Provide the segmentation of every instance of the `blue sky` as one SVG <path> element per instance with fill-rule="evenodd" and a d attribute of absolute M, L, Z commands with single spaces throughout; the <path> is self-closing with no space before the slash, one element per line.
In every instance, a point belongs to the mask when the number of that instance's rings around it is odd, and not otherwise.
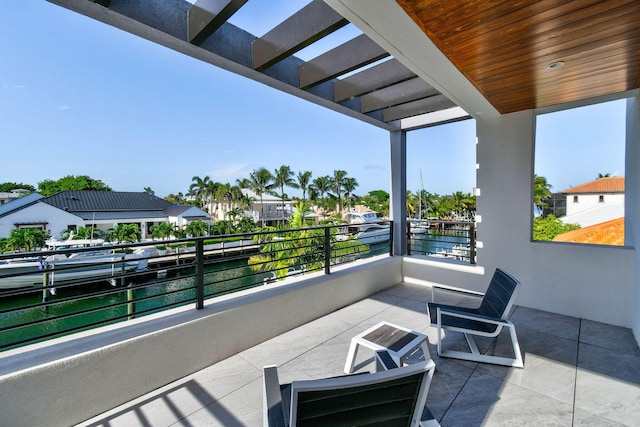
<path fill-rule="evenodd" d="M 0 141 L 2 162 L 0 181 L 22 182 L 34 185 L 45 179 L 57 179 L 67 175 L 88 175 L 119 191 L 140 191 L 149 186 L 160 196 L 187 191 L 194 176 L 207 176 L 216 181 L 233 183 L 261 166 L 273 170 L 286 163 L 295 171 L 310 170 L 315 178 L 341 168 L 360 183 L 355 194 L 389 188 L 389 139 L 388 132 L 196 60 L 41 0 L 9 0 L 0 2 L 0 51 L 4 54 L 0 66 Z M 470 192 L 475 185 L 475 122 L 466 121 L 408 133 L 407 187 L 414 192 L 420 188 L 420 171 L 425 189 L 433 193 Z M 306 2 L 253 0 L 231 22 L 259 36 Z M 547 177 L 557 191 L 580 183 L 598 173 L 623 171 L 623 155 L 615 163 L 598 156 L 598 165 L 569 179 L 578 162 L 537 172 Z M 349 26 L 323 41 L 321 47 L 309 47 L 298 54 L 304 59 L 312 58 L 319 48 L 335 45 L 359 32 Z M 582 146 L 617 135 L 598 134 L 585 128 L 595 120 L 574 117 L 585 131 Z M 552 143 L 568 136 L 557 130 L 558 123 L 547 132 Z M 607 107 L 607 114 L 620 115 L 619 109 Z M 299 191 L 288 189 L 288 195 L 299 195 Z"/>

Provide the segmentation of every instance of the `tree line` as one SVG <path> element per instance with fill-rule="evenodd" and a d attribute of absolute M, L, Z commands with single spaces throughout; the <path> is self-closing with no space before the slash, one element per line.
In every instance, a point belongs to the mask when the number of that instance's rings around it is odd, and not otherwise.
<path fill-rule="evenodd" d="M 251 203 L 259 201 L 250 199 L 242 193 L 242 189 L 250 189 L 258 198 L 263 207 L 263 195 L 268 194 L 276 196 L 283 200 L 283 207 L 280 212 L 284 221 L 284 200 L 299 200 L 315 206 L 325 213 L 340 213 L 356 204 L 365 206 L 383 216 L 389 216 L 389 193 L 382 190 L 372 191 L 360 197 L 354 193 L 359 185 L 356 178 L 349 176 L 346 170 L 334 170 L 332 175 L 313 177 L 312 171 L 294 171 L 286 164 L 272 171 L 262 167 L 253 170 L 248 177 L 236 180 L 235 184 L 216 182 L 208 176 L 194 176 L 187 191 L 170 194 L 164 198 L 171 202 L 181 204 L 192 204 L 201 208 L 212 215 L 220 205 L 227 204 L 226 219 L 232 223 L 237 223 L 243 215 L 243 211 L 250 209 Z M 415 193 L 408 191 L 406 197 L 408 217 L 445 219 L 460 216 L 472 216 L 475 211 L 475 196 L 458 191 L 450 195 L 440 195 L 422 190 Z M 37 189 L 29 184 L 10 182 L 0 183 L 0 191 L 23 190 L 27 193 L 35 191 L 47 197 L 61 191 L 78 190 L 113 191 L 110 187 L 100 180 L 84 175 L 69 175 L 57 180 L 48 179 L 38 183 Z M 286 189 L 302 189 L 302 198 L 290 198 L 287 194 Z M 155 194 L 151 187 L 144 187 L 144 191 Z"/>
<path fill-rule="evenodd" d="M 176 203 L 185 203 L 194 202 L 198 206 L 212 214 L 216 205 L 227 204 L 227 214 L 232 218 L 241 214 L 243 209 L 248 209 L 254 201 L 249 199 L 241 190 L 249 189 L 259 198 L 260 204 L 264 207 L 264 194 L 278 196 L 282 200 L 281 221 L 285 219 L 284 201 L 293 199 L 286 194 L 286 188 L 302 190 L 301 202 L 310 201 L 326 211 L 334 211 L 341 212 L 345 206 L 350 207 L 354 197 L 354 192 L 359 184 L 356 179 L 348 176 L 345 170 L 335 170 L 333 176 L 327 175 L 312 179 L 312 171 L 301 171 L 296 174 L 288 165 L 283 165 L 272 172 L 263 167 L 253 170 L 248 177 L 236 180 L 235 184 L 215 182 L 207 176 L 203 177 L 194 176 L 191 184 L 187 193 L 170 194 L 166 199 Z"/>

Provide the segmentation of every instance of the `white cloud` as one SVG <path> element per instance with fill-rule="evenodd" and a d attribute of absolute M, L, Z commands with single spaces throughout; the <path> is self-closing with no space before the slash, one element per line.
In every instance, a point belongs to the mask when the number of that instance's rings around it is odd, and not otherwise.
<path fill-rule="evenodd" d="M 372 170 L 383 171 L 387 169 L 385 166 L 372 164 L 367 164 L 365 165 L 364 165 L 363 169 L 368 170 Z"/>
<path fill-rule="evenodd" d="M 226 164 L 222 166 L 216 168 L 209 173 L 210 178 L 215 181 L 223 183 L 227 183 L 235 184 L 236 179 L 240 179 L 248 177 L 250 171 L 248 163 L 239 163 L 237 164 Z"/>

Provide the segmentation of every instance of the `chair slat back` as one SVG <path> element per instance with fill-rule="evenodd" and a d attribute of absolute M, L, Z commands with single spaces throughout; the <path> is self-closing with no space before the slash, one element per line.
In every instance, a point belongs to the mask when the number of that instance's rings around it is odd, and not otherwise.
<path fill-rule="evenodd" d="M 419 422 L 426 399 L 430 377 L 429 373 L 424 367 L 417 369 L 414 364 L 409 366 L 379 373 L 310 381 L 293 382 L 292 387 L 292 413 L 291 426 L 337 426 L 408 426 L 415 425 Z M 398 376 L 398 371 L 404 371 L 414 365 L 412 371 Z"/>
<path fill-rule="evenodd" d="M 488 287 L 477 313 L 494 318 L 506 319 L 515 299 L 517 289 L 520 284 L 517 280 L 507 273 L 497 268 Z"/>

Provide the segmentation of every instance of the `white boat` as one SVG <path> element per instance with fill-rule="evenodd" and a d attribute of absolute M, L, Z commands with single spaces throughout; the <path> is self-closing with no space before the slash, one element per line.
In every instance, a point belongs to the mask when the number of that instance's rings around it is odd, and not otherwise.
<path fill-rule="evenodd" d="M 419 234 L 424 234 L 428 233 L 429 227 L 429 222 L 427 221 L 413 220 L 408 220 L 408 221 L 410 225 L 410 233 L 414 235 Z"/>
<path fill-rule="evenodd" d="M 57 254 L 39 257 L 23 258 L 16 258 L 0 261 L 0 289 L 13 289 L 42 285 L 45 279 L 50 287 L 57 283 L 88 278 L 97 278 L 104 277 L 104 280 L 109 280 L 123 272 L 142 271 L 146 269 L 149 260 L 145 258 L 147 253 L 144 249 L 139 249 L 128 255 L 121 253 L 115 253 L 108 249 L 85 252 L 77 252 L 68 256 L 64 254 Z M 48 248 L 76 247 L 105 242 L 94 239 L 90 241 L 86 240 L 70 241 L 47 241 Z"/>
<path fill-rule="evenodd" d="M 355 239 L 361 243 L 369 245 L 382 242 L 389 241 L 390 237 L 390 226 L 379 218 L 376 212 L 351 211 L 347 213 L 343 214 L 343 218 L 347 223 L 346 234 L 340 236 L 344 241 L 351 236 L 355 236 Z"/>
<path fill-rule="evenodd" d="M 448 258 L 452 258 L 458 260 L 467 260 L 470 256 L 470 246 L 454 245 L 450 251 L 443 249 L 437 251 L 436 254 L 431 254 L 431 256 Z"/>

